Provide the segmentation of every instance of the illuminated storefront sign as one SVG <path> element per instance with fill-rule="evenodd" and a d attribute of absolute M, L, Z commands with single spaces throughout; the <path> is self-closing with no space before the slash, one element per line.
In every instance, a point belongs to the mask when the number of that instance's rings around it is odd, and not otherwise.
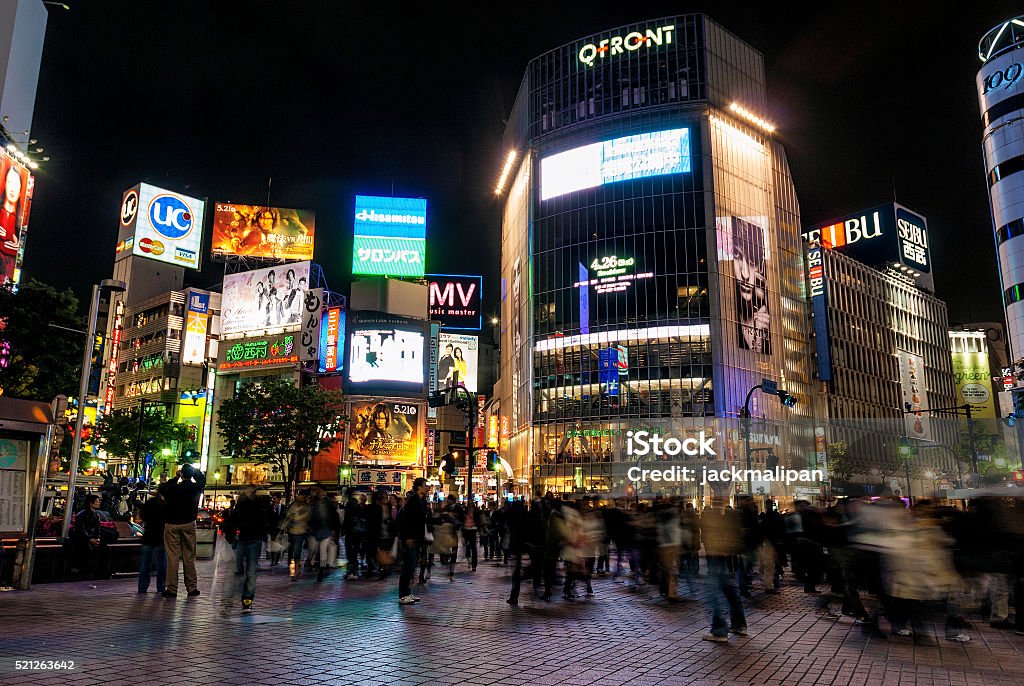
<path fill-rule="evenodd" d="M 352 403 L 349 416 L 353 418 L 349 441 L 349 450 L 353 453 L 367 458 L 396 463 L 410 464 L 418 462 L 421 444 L 419 417 L 421 408 L 418 404 L 368 401 Z"/>
<path fill-rule="evenodd" d="M 423 277 L 425 261 L 426 199 L 367 196 L 356 196 L 352 275 L 384 275 L 402 277 Z"/>
<path fill-rule="evenodd" d="M 218 366 L 221 371 L 235 369 L 281 365 L 297 363 L 299 358 L 294 335 L 287 335 L 274 339 L 265 339 L 239 342 L 227 348 L 224 357 L 225 361 Z"/>
<path fill-rule="evenodd" d="M 206 362 L 206 350 L 209 313 L 209 293 L 190 292 L 186 320 L 181 362 L 185 364 L 197 365 Z"/>
<path fill-rule="evenodd" d="M 110 338 L 111 348 L 110 357 L 107 372 L 107 383 L 105 395 L 105 409 L 108 413 L 112 409 L 113 404 L 119 356 L 119 348 L 122 336 L 125 305 L 122 300 L 117 300 L 115 307 L 115 316 Z"/>
<path fill-rule="evenodd" d="M 497 448 L 499 444 L 499 420 L 498 415 L 492 414 L 488 416 L 488 432 L 487 445 L 491 448 Z"/>
<path fill-rule="evenodd" d="M 639 50 L 643 48 L 649 49 L 655 46 L 668 45 L 672 44 L 675 25 L 667 25 L 654 29 L 646 29 L 643 33 L 635 31 L 629 33 L 600 40 L 595 43 L 588 43 L 582 46 L 578 52 L 578 61 L 589 67 L 594 65 L 596 61 Z"/>
<path fill-rule="evenodd" d="M 319 373 L 332 373 L 343 370 L 343 356 L 340 348 L 345 334 L 345 312 L 337 307 L 330 307 L 322 314 Z"/>
<path fill-rule="evenodd" d="M 577 336 L 557 336 L 536 342 L 534 349 L 538 352 L 557 350 L 584 345 L 589 345 L 622 341 L 632 341 L 651 340 L 665 338 L 679 338 L 683 339 L 710 338 L 710 325 L 704 324 L 683 326 L 665 326 L 611 331 Z"/>
<path fill-rule="evenodd" d="M 541 158 L 541 199 L 545 200 L 573 192 L 616 182 L 691 171 L 689 131 L 686 127 L 638 134 L 595 143 Z"/>

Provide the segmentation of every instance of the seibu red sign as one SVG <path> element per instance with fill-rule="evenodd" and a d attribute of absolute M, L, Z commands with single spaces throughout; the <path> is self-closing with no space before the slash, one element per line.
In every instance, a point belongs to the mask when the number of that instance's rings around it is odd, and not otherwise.
<path fill-rule="evenodd" d="M 427 274 L 430 319 L 440 322 L 442 328 L 448 330 L 480 330 L 482 323 L 482 276 Z"/>

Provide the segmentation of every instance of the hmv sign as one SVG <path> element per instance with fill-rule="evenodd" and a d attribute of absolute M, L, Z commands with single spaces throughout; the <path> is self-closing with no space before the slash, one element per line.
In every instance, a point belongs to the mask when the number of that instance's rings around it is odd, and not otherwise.
<path fill-rule="evenodd" d="M 817 244 L 823 248 L 837 250 L 869 266 L 884 269 L 894 269 L 904 276 L 913 280 L 918 287 L 930 292 L 935 292 L 931 267 L 929 231 L 925 217 L 896 203 L 888 203 L 883 205 L 851 214 L 804 231 L 802 235 L 806 242 Z"/>
<path fill-rule="evenodd" d="M 468 275 L 453 275 L 427 274 L 426 278 L 428 282 L 429 311 L 431 319 L 440 322 L 443 329 L 450 330 L 480 330 L 482 323 L 482 276 Z"/>

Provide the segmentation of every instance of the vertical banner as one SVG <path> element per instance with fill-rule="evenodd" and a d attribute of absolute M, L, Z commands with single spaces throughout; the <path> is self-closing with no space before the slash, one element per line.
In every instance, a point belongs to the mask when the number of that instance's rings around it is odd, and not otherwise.
<path fill-rule="evenodd" d="M 924 380 L 924 363 L 922 357 L 902 350 L 897 350 L 903 405 L 900 409 L 908 412 L 904 416 L 906 434 L 910 438 L 922 440 L 932 440 L 928 416 L 925 411 L 928 407 L 928 403 Z"/>
<path fill-rule="evenodd" d="M 436 439 L 436 435 L 435 430 L 429 428 L 426 432 L 426 466 L 431 468 L 434 464 L 434 462 Z"/>
<path fill-rule="evenodd" d="M 113 326 L 111 332 L 111 345 L 109 362 L 107 372 L 104 411 L 110 413 L 113 404 L 119 357 L 119 349 L 123 330 L 124 310 L 124 301 L 119 299 L 115 305 L 115 314 Z"/>
<path fill-rule="evenodd" d="M 486 400 L 486 396 L 482 395 L 477 395 L 477 405 L 478 409 L 477 416 L 477 422 L 475 431 L 474 442 L 474 447 L 484 447 L 486 444 L 486 414 L 484 410 Z M 483 462 L 481 460 L 477 462 Z"/>
<path fill-rule="evenodd" d="M 301 328 L 299 334 L 299 359 L 304 362 L 311 361 L 319 361 L 320 330 L 322 315 L 323 288 L 316 288 L 307 290 L 302 306 L 303 311 Z"/>
<path fill-rule="evenodd" d="M 340 372 L 343 368 L 343 344 L 345 332 L 345 316 L 340 307 L 331 307 L 324 311 L 321 320 L 319 363 L 319 370 L 320 374 Z"/>
<path fill-rule="evenodd" d="M 432 394 L 438 390 L 438 363 L 440 328 L 440 323 L 436 322 L 430 322 L 429 373 L 429 388 L 428 393 Z M 437 422 L 437 408 L 428 406 L 426 420 L 427 424 L 433 424 Z"/>
<path fill-rule="evenodd" d="M 200 365 L 206 361 L 206 351 L 209 309 L 209 294 L 190 291 L 186 318 L 181 360 L 182 364 L 191 365 Z"/>
<path fill-rule="evenodd" d="M 590 333 L 589 326 L 589 284 L 589 270 L 582 262 L 578 262 L 578 272 L 581 285 L 579 289 L 579 299 L 580 331 L 581 335 L 586 335 Z"/>

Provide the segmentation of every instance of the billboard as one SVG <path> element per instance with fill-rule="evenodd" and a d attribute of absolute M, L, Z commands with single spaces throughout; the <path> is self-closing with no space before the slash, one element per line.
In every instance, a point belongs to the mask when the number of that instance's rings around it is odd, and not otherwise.
<path fill-rule="evenodd" d="M 221 345 L 224 352 L 218 367 L 219 372 L 237 369 L 247 369 L 289 365 L 299 363 L 299 348 L 294 334 L 286 334 L 273 337 L 263 337 Z"/>
<path fill-rule="evenodd" d="M 282 208 L 219 202 L 215 204 L 212 234 L 212 254 L 217 255 L 234 255 L 291 260 L 310 260 L 313 256 L 315 227 L 315 212 L 311 210 Z"/>
<path fill-rule="evenodd" d="M 190 290 L 187 308 L 181 358 L 182 364 L 191 365 L 200 365 L 206 362 L 207 333 L 208 329 L 210 294 Z"/>
<path fill-rule="evenodd" d="M 817 360 L 818 378 L 822 381 L 831 381 L 832 377 L 831 352 L 829 334 L 827 292 L 823 255 L 823 250 L 818 244 L 811 244 L 806 251 L 808 296 L 811 301 L 815 341 L 815 351 Z"/>
<path fill-rule="evenodd" d="M 305 295 L 309 288 L 310 262 L 299 262 L 261 269 L 224 275 L 221 317 L 221 335 L 244 334 L 248 332 L 278 329 L 297 329 L 301 323 Z"/>
<path fill-rule="evenodd" d="M 440 390 L 451 387 L 457 371 L 460 385 L 464 387 L 471 393 L 475 393 L 477 389 L 479 346 L 477 336 L 440 332 L 438 339 L 437 385 Z"/>
<path fill-rule="evenodd" d="M 541 178 L 540 183 L 541 201 L 573 192 L 616 182 L 691 171 L 689 129 L 679 128 L 631 135 L 582 146 L 542 158 L 540 164 Z"/>
<path fill-rule="evenodd" d="M 970 346 L 966 335 L 961 337 L 964 341 L 952 351 L 952 366 L 957 396 L 957 404 L 971 403 L 973 417 L 979 419 L 994 419 L 996 415 L 995 403 L 993 393 L 989 357 L 987 350 L 977 348 L 986 345 L 985 339 L 981 336 L 974 340 L 980 340 L 981 346 Z M 950 339 L 956 337 L 958 332 L 950 332 Z"/>
<path fill-rule="evenodd" d="M 355 201 L 354 239 L 352 271 L 353 275 L 381 275 L 422 278 L 424 274 L 425 255 L 426 199 L 368 196 L 357 195 Z"/>
<path fill-rule="evenodd" d="M 142 183 L 124 193 L 121 209 L 121 228 L 119 233 L 118 254 L 130 250 L 130 254 L 170 264 L 199 270 L 205 206 L 202 200 Z"/>
<path fill-rule="evenodd" d="M 482 325 L 482 276 L 428 274 L 429 304 L 430 319 L 440 321 L 441 327 L 450 330 L 480 330 Z"/>
<path fill-rule="evenodd" d="M 304 297 L 301 327 L 299 332 L 300 360 L 304 362 L 320 361 L 320 347 L 321 334 L 320 329 L 323 311 L 323 288 L 315 288 L 307 291 Z"/>
<path fill-rule="evenodd" d="M 19 163 L 5 151 L 0 150 L 0 177 L 4 185 L 0 208 L 0 286 L 12 283 L 15 287 L 19 281 L 34 187 L 34 178 L 27 168 Z"/>
<path fill-rule="evenodd" d="M 427 370 L 426 359 L 427 323 L 418 320 L 376 312 L 355 312 L 350 315 L 348 382 L 350 391 L 354 392 L 389 391 L 402 392 L 420 395 L 424 393 Z"/>
<path fill-rule="evenodd" d="M 731 261 L 739 348 L 768 355 L 772 354 L 772 317 L 770 309 L 768 283 L 768 264 L 770 252 L 766 217 L 744 217 L 733 216 L 716 218 L 719 261 Z"/>
<path fill-rule="evenodd" d="M 352 403 L 349 415 L 352 419 L 352 429 L 350 434 L 349 447 L 350 451 L 365 458 L 405 464 L 418 462 L 420 448 L 419 405 L 399 402 L 367 401 Z"/>
<path fill-rule="evenodd" d="M 932 440 L 929 417 L 927 413 L 928 401 L 925 386 L 923 357 L 901 350 L 897 350 L 903 407 L 899 409 L 908 411 L 904 416 L 905 429 L 906 435 L 910 438 L 922 440 Z"/>
<path fill-rule="evenodd" d="M 893 266 L 915 282 L 918 287 L 934 293 L 934 281 L 931 268 L 929 236 L 926 218 L 897 203 L 889 203 L 851 214 L 812 228 L 802 234 L 806 241 L 820 244 L 822 248 L 839 250 L 857 260 L 874 267 Z"/>
<path fill-rule="evenodd" d="M 344 365 L 343 349 L 345 337 L 345 311 L 338 307 L 332 307 L 325 310 L 322 315 L 320 334 L 319 361 L 319 372 L 323 374 L 343 371 Z"/>

